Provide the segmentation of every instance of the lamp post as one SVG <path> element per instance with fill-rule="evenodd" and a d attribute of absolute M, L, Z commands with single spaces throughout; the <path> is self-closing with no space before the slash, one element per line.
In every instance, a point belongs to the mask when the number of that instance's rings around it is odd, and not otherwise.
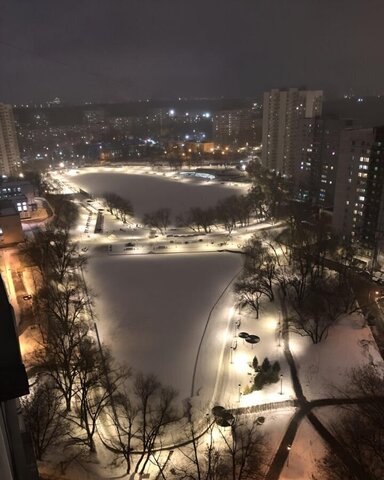
<path fill-rule="evenodd" d="M 238 400 L 240 404 L 241 396 L 241 385 L 239 382 L 238 386 L 239 400 Z"/>
<path fill-rule="evenodd" d="M 234 347 L 230 346 L 230 364 L 233 364 L 233 348 Z"/>
<path fill-rule="evenodd" d="M 283 374 L 281 374 L 280 377 L 280 395 L 283 395 Z"/>
<path fill-rule="evenodd" d="M 289 444 L 287 447 L 287 453 L 288 451 L 287 458 L 287 467 L 289 467 L 289 454 L 291 449 L 291 445 Z"/>

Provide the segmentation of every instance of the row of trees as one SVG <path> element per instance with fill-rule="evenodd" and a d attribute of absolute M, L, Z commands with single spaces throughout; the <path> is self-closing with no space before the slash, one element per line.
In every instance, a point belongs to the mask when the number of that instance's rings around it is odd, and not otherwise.
<path fill-rule="evenodd" d="M 119 219 L 124 223 L 126 223 L 128 218 L 134 214 L 133 207 L 130 201 L 113 192 L 105 192 L 102 196 L 106 207 L 108 211 L 118 219 Z"/>
<path fill-rule="evenodd" d="M 290 328 L 298 334 L 310 337 L 314 344 L 326 338 L 330 327 L 342 315 L 356 310 L 356 303 L 352 287 L 353 271 L 349 266 L 345 256 L 345 249 L 328 232 L 325 224 L 320 219 L 311 224 L 302 221 L 299 217 L 293 216 L 288 219 L 287 228 L 273 236 L 267 234 L 260 238 L 253 237 L 244 248 L 245 257 L 243 273 L 235 285 L 239 306 L 252 308 L 258 318 L 263 298 L 274 301 L 276 288 L 278 288 L 285 299 L 290 315 Z M 326 267 L 329 258 L 337 259 L 339 266 L 338 271 L 332 271 Z"/>

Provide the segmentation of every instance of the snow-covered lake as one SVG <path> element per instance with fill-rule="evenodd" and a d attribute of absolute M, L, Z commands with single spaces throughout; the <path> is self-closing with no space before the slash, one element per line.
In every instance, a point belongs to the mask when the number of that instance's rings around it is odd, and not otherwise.
<path fill-rule="evenodd" d="M 221 199 L 234 194 L 240 194 L 246 192 L 246 187 L 237 187 L 216 183 L 185 181 L 176 181 L 162 176 L 146 174 L 134 174 L 107 172 L 81 173 L 70 177 L 69 181 L 78 187 L 94 195 L 101 194 L 105 192 L 112 191 L 131 201 L 135 211 L 135 216 L 141 218 L 143 214 L 163 207 L 171 208 L 173 217 L 186 211 L 191 207 L 206 207 L 215 205 Z"/>
<path fill-rule="evenodd" d="M 96 309 L 101 337 L 111 348 L 117 360 L 137 370 L 156 374 L 163 383 L 170 385 L 179 390 L 181 400 L 190 395 L 193 370 L 198 347 L 211 309 L 227 285 L 242 266 L 242 259 L 240 255 L 224 253 L 207 253 L 202 254 L 127 256 L 103 256 L 91 258 L 87 270 L 87 282 L 96 294 Z M 203 345 L 196 378 L 196 390 L 204 389 L 204 397 L 208 399 L 214 389 L 218 364 L 228 322 L 228 311 L 232 303 L 232 295 L 228 290 L 213 312 Z"/>

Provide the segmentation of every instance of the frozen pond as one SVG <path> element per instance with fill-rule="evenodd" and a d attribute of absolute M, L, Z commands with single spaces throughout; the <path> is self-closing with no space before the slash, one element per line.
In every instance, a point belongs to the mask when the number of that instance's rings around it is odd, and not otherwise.
<path fill-rule="evenodd" d="M 185 181 L 177 181 L 161 176 L 146 174 L 131 174 L 108 172 L 93 173 L 81 173 L 67 179 L 74 185 L 94 195 L 101 194 L 108 191 L 112 191 L 132 201 L 136 217 L 141 218 L 143 214 L 164 207 L 171 208 L 173 217 L 186 211 L 191 207 L 206 207 L 215 205 L 217 201 L 231 195 L 245 192 L 245 188 L 239 187 L 233 187 L 216 183 Z"/>
<path fill-rule="evenodd" d="M 96 310 L 101 337 L 111 348 L 117 360 L 135 369 L 156 374 L 163 383 L 171 385 L 179 391 L 181 400 L 190 395 L 192 376 L 197 351 L 210 310 L 233 277 L 241 269 L 242 261 L 241 255 L 222 253 L 201 254 L 128 256 L 101 256 L 90 259 L 86 276 L 89 284 L 96 294 Z M 233 303 L 229 292 L 214 310 L 203 346 L 196 383 L 196 389 L 203 389 L 208 398 L 212 393 L 228 320 L 228 309 Z"/>

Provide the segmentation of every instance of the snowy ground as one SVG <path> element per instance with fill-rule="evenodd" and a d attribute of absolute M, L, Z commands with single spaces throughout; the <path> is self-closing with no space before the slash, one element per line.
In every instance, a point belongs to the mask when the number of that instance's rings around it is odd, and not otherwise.
<path fill-rule="evenodd" d="M 289 480 L 308 479 L 315 478 L 311 475 L 317 474 L 317 470 L 315 461 L 321 459 L 325 452 L 324 444 L 322 439 L 315 430 L 307 419 L 303 419 L 298 430 L 295 440 L 291 448 L 284 468 L 280 476 L 279 480 Z"/>
<path fill-rule="evenodd" d="M 111 348 L 117 360 L 145 373 L 155 373 L 164 383 L 172 385 L 179 391 L 181 400 L 190 395 L 192 376 L 198 346 L 204 330 L 210 310 L 233 276 L 240 270 L 242 261 L 241 256 L 222 253 L 197 255 L 168 255 L 131 257 L 119 256 L 105 256 L 92 258 L 87 269 L 86 279 L 97 295 L 96 302 L 96 310 L 101 337 Z M 217 368 L 217 362 L 221 352 L 228 319 L 228 310 L 232 303 L 231 293 L 228 293 L 213 314 L 207 332 L 202 350 L 202 358 L 199 363 L 196 390 L 206 389 L 207 400 L 214 387 Z"/>
<path fill-rule="evenodd" d="M 295 359 L 304 393 L 309 400 L 337 396 L 337 389 L 342 389 L 348 381 L 348 373 L 351 368 L 362 366 L 369 363 L 380 364 L 382 361 L 369 327 L 364 326 L 364 318 L 359 314 L 355 314 L 342 318 L 337 324 L 329 330 L 328 338 L 314 346 L 309 338 L 291 334 L 290 347 Z"/>
<path fill-rule="evenodd" d="M 228 369 L 228 374 L 222 376 L 220 385 L 221 397 L 216 396 L 215 401 L 224 405 L 229 405 L 236 396 L 239 401 L 239 392 L 241 393 L 239 405 L 243 407 L 260 404 L 283 401 L 294 398 L 294 393 L 290 379 L 290 372 L 284 356 L 282 342 L 279 336 L 279 305 L 276 301 L 272 303 L 265 299 L 262 304 L 259 320 L 252 311 L 244 309 L 241 314 L 235 313 L 228 342 L 227 341 L 225 362 Z M 245 394 L 246 387 L 252 385 L 255 372 L 251 365 L 254 356 L 256 356 L 260 365 L 267 356 L 271 363 L 277 360 L 280 364 L 282 377 L 278 383 L 267 385 L 261 390 Z M 253 347 L 242 339 L 237 337 L 238 332 L 242 331 L 259 336 L 261 341 Z M 241 320 L 238 330 L 235 325 L 236 320 Z M 230 351 L 231 344 L 236 346 L 235 350 Z"/>

